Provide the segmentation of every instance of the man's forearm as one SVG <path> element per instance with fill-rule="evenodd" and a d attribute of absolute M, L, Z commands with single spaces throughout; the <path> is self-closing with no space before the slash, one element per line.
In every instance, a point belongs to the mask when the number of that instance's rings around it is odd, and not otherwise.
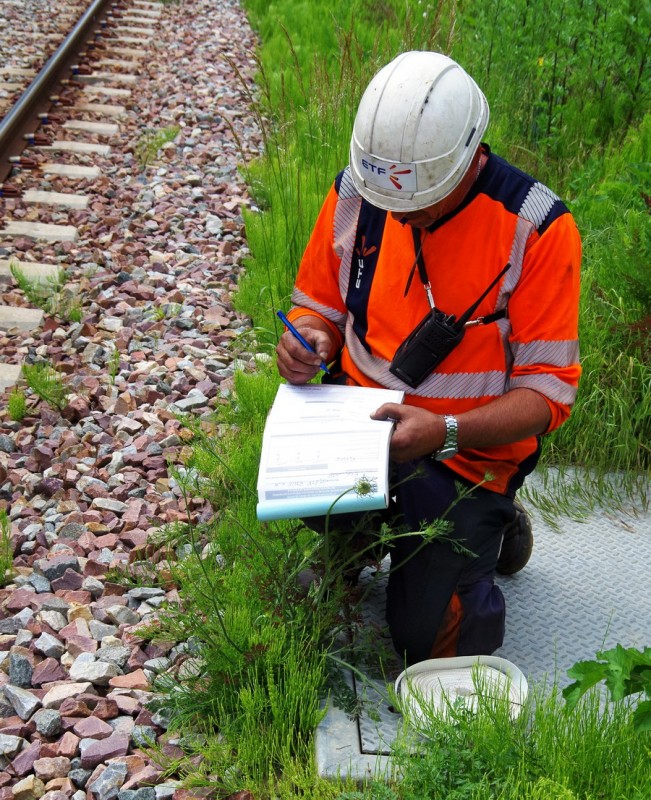
<path fill-rule="evenodd" d="M 456 415 L 458 426 L 458 449 L 480 449 L 513 443 L 545 432 L 549 425 L 551 413 L 546 401 L 541 395 L 531 389 L 519 388 L 481 407 Z M 402 462 L 424 456 L 437 451 L 443 446 L 446 436 L 446 428 L 443 416 L 431 412 L 424 408 L 407 404 L 386 403 L 370 416 L 375 419 L 393 419 L 396 423 L 391 443 L 391 454 L 395 461 Z"/>
<path fill-rule="evenodd" d="M 475 449 L 508 444 L 544 433 L 548 428 L 551 418 L 551 412 L 547 403 L 542 395 L 530 389 L 517 388 L 483 406 L 458 415 L 458 439 L 459 449 Z"/>

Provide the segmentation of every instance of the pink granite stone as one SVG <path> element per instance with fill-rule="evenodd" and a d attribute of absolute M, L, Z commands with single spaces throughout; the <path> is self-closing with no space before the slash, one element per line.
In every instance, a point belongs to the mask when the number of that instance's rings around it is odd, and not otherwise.
<path fill-rule="evenodd" d="M 82 738 L 105 739 L 109 737 L 113 732 L 113 728 L 106 722 L 94 716 L 89 716 L 82 719 L 76 723 L 73 729 L 74 734 Z"/>
<path fill-rule="evenodd" d="M 132 672 L 124 675 L 120 675 L 109 679 L 109 685 L 114 688 L 143 689 L 149 689 L 149 682 L 142 669 L 137 669 Z"/>
<path fill-rule="evenodd" d="M 124 735 L 115 734 L 105 739 L 97 740 L 84 749 L 81 756 L 81 765 L 83 769 L 91 769 L 109 759 L 126 755 L 129 748 L 129 737 Z"/>
<path fill-rule="evenodd" d="M 46 784 L 50 781 L 59 778 L 63 778 L 68 775 L 71 768 L 71 764 L 70 759 L 60 756 L 50 758 L 40 758 L 35 761 L 33 767 L 35 775 Z"/>
<path fill-rule="evenodd" d="M 39 759 L 42 746 L 40 740 L 34 740 L 12 760 L 11 765 L 12 769 L 16 776 L 21 777 L 25 776 L 33 770 L 34 762 Z"/>
<path fill-rule="evenodd" d="M 80 589 L 83 582 L 83 576 L 78 572 L 68 568 L 61 577 L 56 579 L 51 582 L 52 589 L 56 592 L 61 592 L 67 590 L 76 590 Z"/>
<path fill-rule="evenodd" d="M 67 731 L 63 736 L 58 743 L 58 751 L 61 756 L 72 759 L 77 755 L 79 746 L 80 738 L 70 731 Z"/>
<path fill-rule="evenodd" d="M 44 684 L 56 681 L 64 680 L 68 677 L 67 673 L 58 661 L 53 658 L 47 658 L 35 666 L 32 677 L 32 686 L 39 687 Z"/>

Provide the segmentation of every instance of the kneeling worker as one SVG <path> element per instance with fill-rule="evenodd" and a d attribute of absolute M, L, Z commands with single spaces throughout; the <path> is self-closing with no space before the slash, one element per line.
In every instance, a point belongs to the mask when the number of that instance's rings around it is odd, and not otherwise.
<path fill-rule="evenodd" d="M 336 362 L 343 383 L 401 389 L 406 393 L 404 405 L 384 404 L 373 416 L 397 420 L 390 448 L 397 488 L 395 504 L 403 522 L 414 532 L 445 514 L 452 527 L 449 537 L 424 544 L 417 534 L 395 541 L 387 593 L 387 619 L 396 650 L 409 663 L 433 657 L 492 653 L 503 641 L 505 608 L 502 593 L 494 583 L 495 572 L 515 572 L 527 563 L 533 539 L 526 515 L 514 503 L 515 494 L 538 460 L 541 437 L 566 421 L 576 394 L 579 376 L 577 329 L 581 244 L 576 225 L 566 206 L 550 189 L 496 155 L 482 139 L 490 117 L 486 99 L 474 80 L 452 59 L 434 52 L 405 52 L 381 69 L 368 85 L 358 108 L 351 142 L 349 166 L 338 175 L 324 203 L 299 268 L 288 317 L 317 352 L 316 357 L 285 331 L 277 348 L 279 373 L 291 383 L 304 384 L 317 374 L 321 361 Z M 456 502 L 459 485 L 473 490 Z"/>

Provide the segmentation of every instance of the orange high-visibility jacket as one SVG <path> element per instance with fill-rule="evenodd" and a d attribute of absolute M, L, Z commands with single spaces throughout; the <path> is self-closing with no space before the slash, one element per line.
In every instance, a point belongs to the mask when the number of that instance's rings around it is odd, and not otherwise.
<path fill-rule="evenodd" d="M 459 208 L 421 234 L 423 256 L 436 307 L 458 318 L 486 289 L 509 261 L 511 267 L 474 313 L 473 319 L 505 310 L 505 315 L 493 323 L 469 327 L 459 346 L 414 390 L 388 370 L 397 348 L 430 310 L 426 293 L 417 270 L 405 297 L 405 288 L 416 257 L 412 229 L 363 200 L 354 187 L 347 168 L 337 178 L 324 203 L 299 268 L 289 316 L 293 321 L 306 314 L 316 314 L 329 324 L 342 346 L 341 365 L 349 383 L 402 389 L 406 394 L 405 402 L 424 407 L 437 414 L 459 414 L 485 404 L 519 386 L 541 393 L 551 409 L 550 432 L 567 418 L 575 398 L 580 372 L 577 335 L 581 243 L 576 225 L 566 206 L 545 186 L 484 148 L 490 156 L 474 186 Z M 539 437 L 531 437 L 513 444 L 476 450 L 464 449 L 446 463 L 458 474 L 475 483 L 493 475 L 486 487 L 501 493 L 513 493 L 535 465 L 539 454 Z"/>

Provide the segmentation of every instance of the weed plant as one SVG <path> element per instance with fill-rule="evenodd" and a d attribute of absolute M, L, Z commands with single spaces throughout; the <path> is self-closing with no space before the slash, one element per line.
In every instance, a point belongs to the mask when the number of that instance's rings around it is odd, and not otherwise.
<path fill-rule="evenodd" d="M 3 587 L 10 581 L 13 574 L 13 547 L 11 539 L 11 524 L 6 511 L 3 508 L 0 512 L 0 587 Z"/>
<path fill-rule="evenodd" d="M 70 390 L 64 377 L 46 360 L 32 364 L 24 364 L 22 370 L 28 386 L 38 397 L 60 412 L 67 406 Z"/>
<path fill-rule="evenodd" d="M 651 648 L 647 647 L 642 650 L 627 648 L 617 645 L 614 649 L 597 653 L 597 659 L 577 663 L 568 671 L 568 675 L 577 680 L 563 690 L 563 695 L 567 701 L 569 710 L 574 709 L 582 696 L 594 686 L 603 681 L 608 689 L 612 700 L 617 701 L 630 697 L 637 703 L 632 718 L 634 728 L 638 732 L 651 732 Z"/>
<path fill-rule="evenodd" d="M 20 422 L 24 419 L 28 412 L 28 407 L 24 391 L 18 387 L 14 387 L 10 392 L 7 403 L 7 408 L 9 416 L 11 420 Z"/>
<path fill-rule="evenodd" d="M 185 733 L 195 729 L 199 719 L 211 743 L 204 754 L 206 771 L 220 775 L 223 790 L 276 785 L 286 771 L 309 762 L 313 731 L 324 713 L 322 703 L 333 664 L 347 663 L 351 657 L 347 632 L 350 624 L 341 611 L 353 601 L 343 578 L 360 559 L 375 558 L 375 548 L 388 547 L 396 537 L 408 534 L 382 525 L 370 542 L 344 550 L 337 543 L 337 532 L 328 523 L 321 535 L 292 520 L 261 524 L 255 517 L 256 496 L 250 482 L 258 461 L 264 417 L 261 410 L 271 405 L 278 382 L 273 365 L 261 366 L 259 375 L 236 374 L 236 405 L 225 407 L 217 422 L 186 419 L 194 436 L 191 458 L 173 476 L 185 500 L 202 495 L 219 511 L 211 523 L 183 525 L 184 557 L 180 562 L 178 544 L 171 574 L 184 600 L 180 609 L 167 610 L 151 635 L 194 641 L 200 666 L 196 675 L 161 680 L 160 688 L 177 727 Z M 447 533 L 442 525 L 422 532 L 424 542 Z M 306 583 L 300 579 L 307 571 L 311 577 Z M 175 531 L 168 529 L 167 547 Z M 219 743 L 212 741 L 219 730 Z"/>
<path fill-rule="evenodd" d="M 10 261 L 10 270 L 18 286 L 24 293 L 28 301 L 33 305 L 43 310 L 48 314 L 59 318 L 65 321 L 79 322 L 82 317 L 81 301 L 77 293 L 66 287 L 67 275 L 66 270 L 60 269 L 56 276 L 40 280 L 29 279 L 15 261 Z"/>
<path fill-rule="evenodd" d="M 148 166 L 157 158 L 160 151 L 165 144 L 174 141 L 180 130 L 180 126 L 169 126 L 162 129 L 146 129 L 136 144 L 135 148 L 135 152 L 138 162 L 143 168 Z"/>
<path fill-rule="evenodd" d="M 120 370 L 121 355 L 119 350 L 115 345 L 110 352 L 107 364 L 111 385 L 114 385 L 117 376 Z"/>

